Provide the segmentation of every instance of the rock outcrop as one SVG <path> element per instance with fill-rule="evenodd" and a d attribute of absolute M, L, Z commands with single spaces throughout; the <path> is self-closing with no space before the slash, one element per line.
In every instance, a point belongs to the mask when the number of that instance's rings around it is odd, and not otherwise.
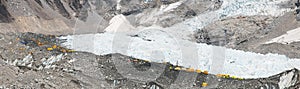
<path fill-rule="evenodd" d="M 209 10 L 214 10 L 218 8 L 222 3 L 213 1 L 185 0 L 151 0 L 147 1 L 133 0 L 27 0 L 23 1 L 15 0 L 0 0 L 0 26 L 4 29 L 0 29 L 3 32 L 33 32 L 37 33 L 54 34 L 70 34 L 74 33 L 74 29 L 80 28 L 80 30 L 87 30 L 79 32 L 86 33 L 90 33 L 101 32 L 109 25 L 109 21 L 115 16 L 121 14 L 125 15 L 134 26 L 150 26 L 155 24 L 164 27 L 172 26 L 172 25 L 183 21 L 196 15 Z M 89 28 L 89 26 L 78 27 L 85 23 L 86 24 L 94 24 L 99 26 L 96 28 Z M 169 11 L 164 10 L 169 8 Z M 96 19 L 97 21 L 92 20 Z"/>

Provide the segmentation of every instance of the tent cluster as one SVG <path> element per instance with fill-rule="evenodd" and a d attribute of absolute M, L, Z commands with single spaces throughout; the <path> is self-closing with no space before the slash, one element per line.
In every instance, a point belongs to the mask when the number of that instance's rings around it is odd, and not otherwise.
<path fill-rule="evenodd" d="M 170 66 L 169 69 L 171 70 L 180 71 L 180 70 L 188 72 L 194 72 L 198 73 L 209 74 L 207 70 L 201 71 L 203 70 L 191 68 L 186 68 L 179 66 Z"/>
<path fill-rule="evenodd" d="M 244 79 L 239 77 L 233 76 L 228 75 L 230 74 L 218 74 L 215 76 L 222 78 L 231 79 L 235 79 L 242 80 Z"/>
<path fill-rule="evenodd" d="M 200 74 L 204 74 L 207 75 L 210 73 L 206 70 L 202 71 L 203 70 L 191 68 L 183 68 L 185 67 L 175 65 L 174 67 L 174 65 L 170 65 L 169 68 L 170 70 L 177 71 L 193 72 Z M 203 87 L 207 87 L 208 85 L 208 83 L 207 82 L 204 82 L 200 83 L 200 86 Z"/>
<path fill-rule="evenodd" d="M 74 52 L 74 50 L 63 48 L 65 47 L 61 47 L 55 44 L 58 44 L 60 40 L 55 37 L 57 36 L 53 35 L 36 34 L 32 33 L 27 32 L 29 33 L 24 33 L 22 34 L 18 37 L 15 39 L 18 41 L 22 44 L 33 47 L 39 47 L 44 48 L 48 51 L 55 51 L 59 52 L 66 53 Z"/>
<path fill-rule="evenodd" d="M 203 70 L 191 68 L 186 68 L 181 66 L 175 65 L 173 65 L 168 62 L 163 62 L 163 64 L 169 65 L 167 66 L 169 70 L 174 71 L 181 71 L 190 72 L 194 72 L 200 74 L 208 75 L 210 73 L 206 70 Z M 244 79 L 239 77 L 228 75 L 230 74 L 217 74 L 216 76 L 220 78 L 229 79 L 233 79 L 242 80 Z M 151 62 L 148 60 L 132 59 L 131 59 L 129 61 L 134 63 L 143 64 Z M 202 82 L 198 84 L 202 87 L 204 87 L 208 86 L 208 83 L 206 82 Z"/>
<path fill-rule="evenodd" d="M 62 53 L 66 53 L 75 52 L 74 50 L 68 49 L 55 45 L 52 46 L 47 48 L 48 51 L 53 51 L 54 50 L 62 52 Z"/>
<path fill-rule="evenodd" d="M 208 83 L 204 82 L 200 85 L 203 87 L 209 86 L 208 85 Z"/>
<path fill-rule="evenodd" d="M 205 70 L 203 71 L 199 69 L 190 68 L 186 68 L 181 66 L 173 65 L 171 63 L 167 62 L 164 62 L 160 64 L 166 64 L 168 69 L 171 71 L 181 71 L 190 72 L 194 72 L 200 74 L 208 75 L 209 73 L 209 72 Z M 131 62 L 135 64 L 141 65 L 146 64 L 151 62 L 148 60 L 133 59 L 128 59 L 128 62 Z M 208 86 L 208 83 L 207 82 L 202 82 L 198 84 L 202 87 L 204 87 Z"/>
<path fill-rule="evenodd" d="M 169 70 L 180 71 L 192 72 L 201 73 L 208 75 L 210 73 L 206 70 L 203 70 L 203 71 L 199 69 L 190 68 L 186 68 L 181 66 L 174 65 L 170 65 L 169 68 Z M 243 80 L 245 78 L 241 78 L 236 76 L 232 76 L 228 74 L 217 74 L 216 76 L 220 78 L 233 79 Z M 132 62 L 141 63 L 141 64 L 151 62 L 148 60 L 144 60 L 135 59 L 131 60 Z M 168 62 L 164 62 L 164 64 L 171 64 Z"/>

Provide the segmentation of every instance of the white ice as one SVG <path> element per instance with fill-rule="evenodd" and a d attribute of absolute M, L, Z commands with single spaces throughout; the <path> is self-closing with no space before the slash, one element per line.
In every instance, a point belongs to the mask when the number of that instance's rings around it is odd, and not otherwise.
<path fill-rule="evenodd" d="M 277 43 L 288 44 L 294 42 L 299 42 L 300 40 L 300 28 L 297 28 L 289 31 L 285 34 L 275 38 L 270 41 L 266 42 L 266 44 L 273 43 Z"/>
<path fill-rule="evenodd" d="M 162 62 L 167 61 L 175 64 L 178 62 L 180 66 L 191 67 L 209 71 L 214 74 L 224 73 L 246 78 L 267 77 L 292 68 L 300 68 L 300 59 L 290 59 L 285 56 L 276 54 L 269 54 L 265 55 L 256 53 L 248 52 L 203 44 L 201 44 L 189 41 L 189 36 L 194 31 L 202 28 L 208 24 L 226 17 L 233 16 L 241 16 L 264 15 L 279 16 L 286 12 L 291 10 L 289 9 L 282 9 L 275 5 L 287 0 L 275 0 L 271 1 L 267 0 L 224 0 L 224 3 L 219 10 L 208 12 L 201 14 L 196 17 L 177 24 L 171 27 L 163 28 L 155 26 L 147 27 L 137 27 L 139 28 L 131 31 L 131 25 L 127 23 L 127 21 L 119 16 L 112 19 L 119 22 L 110 21 L 112 24 L 105 30 L 111 32 L 92 34 L 72 35 L 61 37 L 61 39 L 67 39 L 67 43 L 62 44 L 68 48 L 74 49 L 77 51 L 82 51 L 91 52 L 100 55 L 115 53 L 120 53 L 137 58 L 149 60 L 157 62 Z M 127 29 L 125 32 L 123 28 Z"/>

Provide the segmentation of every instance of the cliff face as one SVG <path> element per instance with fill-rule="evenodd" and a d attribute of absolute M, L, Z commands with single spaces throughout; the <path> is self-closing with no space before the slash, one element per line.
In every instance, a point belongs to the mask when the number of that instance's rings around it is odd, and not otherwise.
<path fill-rule="evenodd" d="M 6 6 L 6 2 L 3 0 L 1 0 L 0 3 L 0 12 L 1 10 L 0 17 L 0 21 L 1 23 L 5 23 L 12 22 L 13 18 L 12 20 L 10 13 L 7 11 Z"/>
<path fill-rule="evenodd" d="M 116 15 L 121 14 L 125 15 L 131 22 L 135 26 L 150 26 L 156 24 L 165 27 L 172 26 L 172 25 L 183 21 L 196 15 L 208 10 L 213 10 L 218 8 L 221 3 L 215 1 L 201 0 L 194 0 L 182 1 L 178 2 L 178 0 L 152 0 L 148 1 L 132 0 L 21 0 L 0 0 L 0 26 L 2 27 L 1 31 L 5 33 L 8 32 L 30 32 L 50 34 L 68 34 L 73 33 L 74 29 L 77 30 L 87 30 L 81 33 L 102 32 L 109 24 L 110 19 Z M 89 25 L 97 25 L 96 28 L 90 28 Z"/>
<path fill-rule="evenodd" d="M 1 14 L 0 18 L 1 24 L 0 22 L 1 27 L 5 28 L 0 30 L 7 32 L 19 32 L 17 31 L 24 32 L 30 32 L 60 34 L 67 34 L 72 32 L 72 29 L 75 25 L 76 20 L 78 19 L 78 21 L 85 22 L 88 16 L 88 10 L 91 10 L 91 2 L 90 2 L 86 0 L 26 0 L 22 1 L 18 0 L 1 0 L 0 2 L 0 6 Z M 101 11 L 105 11 L 103 12 L 98 12 L 101 13 L 106 13 L 106 11 L 102 8 L 100 9 L 94 9 L 95 12 L 97 10 Z M 103 1 L 95 0 L 96 2 L 97 3 L 101 3 L 109 1 Z M 109 5 L 105 6 L 108 7 Z"/>

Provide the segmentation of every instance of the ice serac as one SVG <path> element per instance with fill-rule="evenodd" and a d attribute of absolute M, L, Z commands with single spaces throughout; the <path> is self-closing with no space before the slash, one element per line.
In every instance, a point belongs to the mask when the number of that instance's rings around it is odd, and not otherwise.
<path fill-rule="evenodd" d="M 134 28 L 126 18 L 124 15 L 120 14 L 120 15 L 115 16 L 110 20 L 109 24 L 111 24 L 103 31 L 112 33 L 117 32 L 124 32 L 134 30 Z"/>
<path fill-rule="evenodd" d="M 298 79 L 299 81 L 299 74 L 297 74 L 298 72 L 298 70 L 291 70 L 287 72 L 284 72 L 280 78 L 280 80 L 278 84 L 280 88 L 281 89 L 283 89 L 296 84 L 297 82 Z"/>
<path fill-rule="evenodd" d="M 172 29 L 180 30 L 176 32 L 178 32 L 182 35 L 179 36 L 183 36 L 184 40 L 188 38 L 185 36 L 190 35 L 185 33 L 190 33 L 199 29 L 201 29 L 205 26 L 215 21 L 223 19 L 228 17 L 237 16 L 246 16 L 263 15 L 267 15 L 277 17 L 282 15 L 286 12 L 288 12 L 292 10 L 293 9 L 287 8 L 281 8 L 277 5 L 281 3 L 289 0 L 275 0 L 271 1 L 267 0 L 223 0 L 223 3 L 220 9 L 214 11 L 210 11 L 205 13 L 200 14 L 197 16 L 193 18 L 187 20 L 181 23 L 176 24 L 172 27 L 169 28 Z"/>

